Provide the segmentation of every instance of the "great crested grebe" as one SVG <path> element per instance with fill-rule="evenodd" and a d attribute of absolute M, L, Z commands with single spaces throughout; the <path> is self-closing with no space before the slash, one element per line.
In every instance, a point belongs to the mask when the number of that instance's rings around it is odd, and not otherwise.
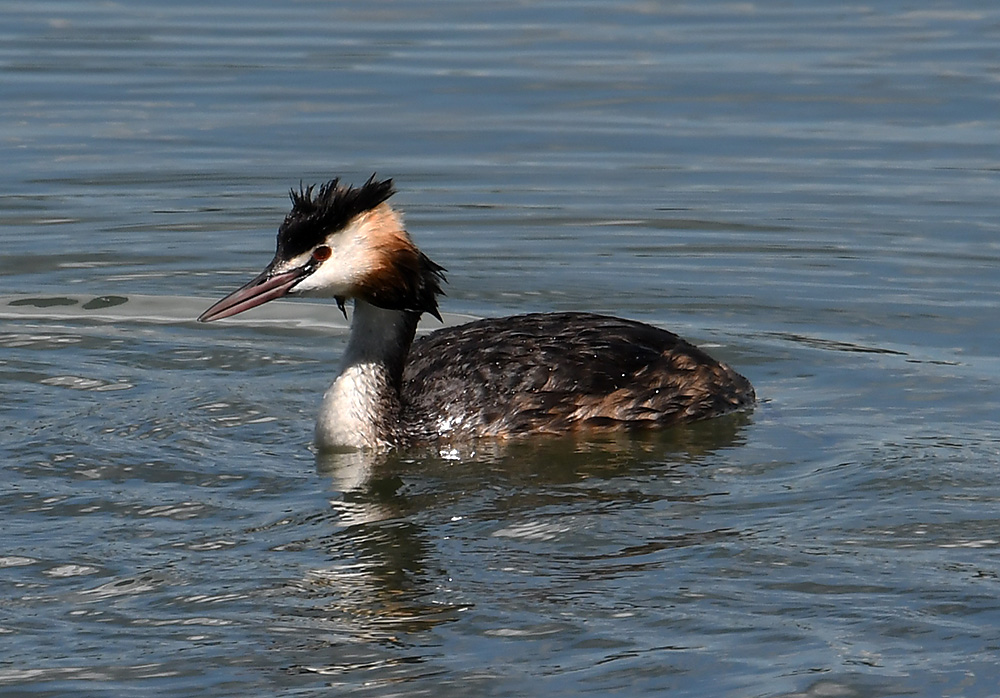
<path fill-rule="evenodd" d="M 755 397 L 750 381 L 673 333 L 639 322 L 583 312 L 533 314 L 482 320 L 439 330 L 414 341 L 418 321 L 424 312 L 440 320 L 437 301 L 445 271 L 417 248 L 387 200 L 394 192 L 392 180 L 376 181 L 374 174 L 362 187 L 342 186 L 338 180 L 290 192 L 292 207 L 278 231 L 276 255 L 261 274 L 205 311 L 197 320 L 207 322 L 228 317 L 288 294 L 333 298 L 343 312 L 346 299 L 354 298 L 354 314 L 339 374 L 325 395 L 315 431 L 319 447 L 350 447 L 381 450 L 429 442 L 599 429 L 658 427 L 716 416 L 753 405 Z"/>

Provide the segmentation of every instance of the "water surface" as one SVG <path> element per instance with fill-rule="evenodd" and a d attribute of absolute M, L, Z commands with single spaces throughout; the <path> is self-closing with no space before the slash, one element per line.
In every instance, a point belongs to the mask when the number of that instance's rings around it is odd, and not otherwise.
<path fill-rule="evenodd" d="M 0 204 L 0 419 L 3 427 L 0 505 L 6 533 L 0 555 L 0 693 L 7 695 L 607 695 L 776 696 L 813 695 L 993 696 L 1000 681 L 1000 547 L 998 306 L 999 10 L 968 0 L 944 10 L 898 3 L 800 8 L 778 3 L 466 5 L 434 2 L 369 3 L 364 9 L 325 3 L 27 3 L 3 9 Z M 444 319 L 583 308 L 669 326 L 735 366 L 755 383 L 761 402 L 753 412 L 639 437 L 556 439 L 369 459 L 344 454 L 318 459 L 310 445 L 313 417 L 345 342 L 345 323 L 333 304 L 286 301 L 207 327 L 192 319 L 267 263 L 291 188 L 339 176 L 358 183 L 373 173 L 395 177 L 409 229 L 427 254 L 450 270 Z"/>

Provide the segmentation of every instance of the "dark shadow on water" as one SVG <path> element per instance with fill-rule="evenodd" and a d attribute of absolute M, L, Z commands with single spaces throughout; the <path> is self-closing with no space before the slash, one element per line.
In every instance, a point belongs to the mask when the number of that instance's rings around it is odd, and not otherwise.
<path fill-rule="evenodd" d="M 318 453 L 316 459 L 317 471 L 331 477 L 335 487 L 344 492 L 354 492 L 383 478 L 402 475 L 430 477 L 474 473 L 487 480 L 497 477 L 515 481 L 526 478 L 535 484 L 564 484 L 588 477 L 604 475 L 610 477 L 646 466 L 662 468 L 704 462 L 721 450 L 741 446 L 745 427 L 752 421 L 752 413 L 745 412 L 663 430 L 631 432 L 612 432 L 562 436 L 545 436 L 506 441 L 482 441 L 383 454 L 352 451 Z"/>

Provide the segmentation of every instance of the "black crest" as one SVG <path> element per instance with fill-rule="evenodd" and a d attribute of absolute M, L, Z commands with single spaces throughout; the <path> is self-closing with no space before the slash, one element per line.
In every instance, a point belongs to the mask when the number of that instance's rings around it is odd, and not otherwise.
<path fill-rule="evenodd" d="M 317 192 L 313 185 L 289 191 L 293 207 L 279 228 L 277 239 L 277 256 L 288 259 L 308 251 L 323 241 L 329 233 L 344 227 L 354 217 L 381 204 L 395 193 L 392 180 L 377 181 L 374 174 L 359 188 L 340 185 L 340 179 L 336 178 L 320 186 Z"/>

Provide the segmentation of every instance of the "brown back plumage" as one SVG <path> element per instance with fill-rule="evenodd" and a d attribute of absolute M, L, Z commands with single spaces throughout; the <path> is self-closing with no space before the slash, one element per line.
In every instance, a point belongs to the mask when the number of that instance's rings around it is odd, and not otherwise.
<path fill-rule="evenodd" d="M 750 405 L 756 397 L 747 379 L 671 332 L 633 321 L 586 313 L 547 313 L 486 320 L 441 330 L 415 342 L 404 370 L 402 395 L 405 413 L 416 423 L 438 427 L 462 436 L 503 436 L 534 432 L 562 433 L 579 429 L 663 426 L 722 414 Z"/>

